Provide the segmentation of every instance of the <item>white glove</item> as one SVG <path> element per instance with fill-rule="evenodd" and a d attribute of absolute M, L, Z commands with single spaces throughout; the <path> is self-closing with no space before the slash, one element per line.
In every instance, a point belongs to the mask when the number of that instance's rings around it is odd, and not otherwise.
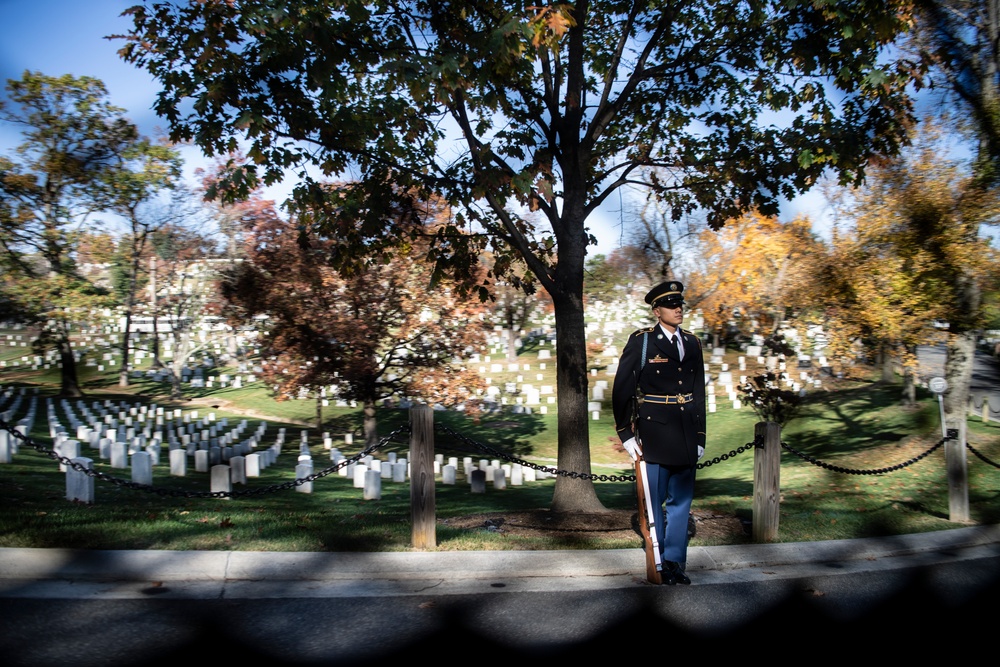
<path fill-rule="evenodd" d="M 698 445 L 700 446 L 697 446 L 698 453 L 697 458 L 700 460 L 703 456 L 704 455 L 705 447 Z"/>
<path fill-rule="evenodd" d="M 641 454 L 641 449 L 635 437 L 632 437 L 622 443 L 624 450 L 629 454 L 633 461 L 636 461 Z"/>

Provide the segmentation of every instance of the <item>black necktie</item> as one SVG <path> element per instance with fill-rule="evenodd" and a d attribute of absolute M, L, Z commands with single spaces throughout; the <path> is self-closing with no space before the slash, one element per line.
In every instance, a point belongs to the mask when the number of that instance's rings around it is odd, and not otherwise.
<path fill-rule="evenodd" d="M 678 336 L 675 334 L 671 336 L 671 342 L 676 348 L 679 362 L 683 360 L 683 348 L 680 340 Z"/>

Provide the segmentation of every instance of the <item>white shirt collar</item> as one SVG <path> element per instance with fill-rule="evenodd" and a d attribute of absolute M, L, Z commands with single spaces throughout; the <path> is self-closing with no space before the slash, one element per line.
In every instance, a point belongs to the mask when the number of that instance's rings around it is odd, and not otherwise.
<path fill-rule="evenodd" d="M 676 334 L 680 340 L 683 340 L 679 326 L 674 334 L 670 333 L 662 323 L 658 323 L 657 327 L 658 326 L 660 330 L 668 339 L 672 336 Z"/>

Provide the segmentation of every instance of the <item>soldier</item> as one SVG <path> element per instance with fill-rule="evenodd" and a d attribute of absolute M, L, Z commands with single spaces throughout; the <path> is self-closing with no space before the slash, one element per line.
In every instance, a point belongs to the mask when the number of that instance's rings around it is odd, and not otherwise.
<path fill-rule="evenodd" d="M 677 281 L 667 281 L 649 290 L 645 299 L 657 321 L 654 326 L 636 331 L 630 335 L 620 358 L 612 394 L 613 408 L 617 432 L 633 461 L 645 461 L 647 491 L 653 510 L 655 544 L 659 549 L 657 568 L 664 584 L 691 584 L 685 572 L 689 513 L 693 497 L 696 465 L 704 452 L 706 441 L 706 411 L 704 363 L 700 339 L 691 332 L 680 328 L 684 313 L 683 284 Z M 665 523 L 662 509 L 666 507 Z"/>

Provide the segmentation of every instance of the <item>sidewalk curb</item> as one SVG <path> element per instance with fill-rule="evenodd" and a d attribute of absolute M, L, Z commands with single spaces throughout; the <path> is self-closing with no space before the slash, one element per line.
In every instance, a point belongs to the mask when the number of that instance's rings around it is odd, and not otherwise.
<path fill-rule="evenodd" d="M 0 548 L 0 581 L 55 580 L 141 582 L 312 581 L 323 582 L 384 579 L 464 578 L 468 579 L 554 577 L 587 577 L 622 575 L 645 576 L 645 563 L 642 549 L 592 550 L 516 551 L 385 552 L 371 553 L 291 552 L 149 551 Z M 974 547 L 1000 543 L 1000 525 L 987 525 L 897 536 L 814 542 L 696 547 L 689 549 L 688 571 L 725 571 L 752 568 L 866 560 Z"/>

